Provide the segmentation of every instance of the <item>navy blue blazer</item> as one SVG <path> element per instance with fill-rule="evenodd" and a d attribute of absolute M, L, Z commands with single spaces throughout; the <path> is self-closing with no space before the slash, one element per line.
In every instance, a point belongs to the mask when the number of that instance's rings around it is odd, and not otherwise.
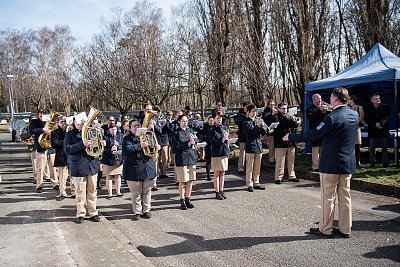
<path fill-rule="evenodd" d="M 236 124 L 238 125 L 238 129 L 237 133 L 238 137 L 238 142 L 241 143 L 245 143 L 246 141 L 246 134 L 244 128 L 243 122 L 247 119 L 246 113 L 243 108 L 240 108 L 234 119 L 235 123 Z"/>
<path fill-rule="evenodd" d="M 122 143 L 123 165 L 123 179 L 131 181 L 143 181 L 147 179 L 153 180 L 156 176 L 156 166 L 154 160 L 144 155 L 140 143 L 140 137 L 135 135 L 130 132 L 123 139 Z"/>
<path fill-rule="evenodd" d="M 292 128 L 297 128 L 299 125 L 299 123 L 289 119 L 283 114 L 279 112 L 274 116 L 276 117 L 276 121 L 279 122 L 278 127 L 274 130 L 273 134 L 274 138 L 274 147 L 277 148 L 282 148 L 295 147 L 295 143 L 284 141 L 281 139 L 288 133 L 290 133 Z"/>
<path fill-rule="evenodd" d="M 228 127 L 225 125 L 216 125 L 216 124 L 209 128 L 208 133 L 208 139 L 211 144 L 211 157 L 216 157 L 229 156 L 230 151 L 228 141 L 227 141 L 223 143 L 222 141 L 223 137 L 223 133 L 224 131 L 229 133 Z"/>
<path fill-rule="evenodd" d="M 162 147 L 170 145 L 169 144 L 169 126 L 166 122 L 163 126 L 159 125 L 158 124 L 155 132 L 155 133 L 157 137 L 158 144 Z"/>
<path fill-rule="evenodd" d="M 67 166 L 67 156 L 63 148 L 66 131 L 59 127 L 56 130 L 51 133 L 51 145 L 54 150 L 55 148 L 55 153 L 56 153 L 54 161 L 54 167 L 63 166 Z"/>
<path fill-rule="evenodd" d="M 66 133 L 64 141 L 64 149 L 66 153 L 69 157 L 68 158 L 70 166 L 71 177 L 81 177 L 88 176 L 90 172 L 93 174 L 97 174 L 100 170 L 100 166 L 99 159 L 90 156 L 86 153 L 84 144 L 82 140 L 81 131 L 77 129 L 73 129 Z"/>
<path fill-rule="evenodd" d="M 35 150 L 42 153 L 46 151 L 46 149 L 43 149 L 40 145 L 38 141 L 39 137 L 43 132 L 43 129 L 45 125 L 45 123 L 39 119 L 32 119 L 29 126 L 29 130 L 30 134 L 34 134 L 35 135 L 34 140 L 34 150 Z"/>
<path fill-rule="evenodd" d="M 116 134 L 112 136 L 108 131 L 108 134 L 104 135 L 104 140 L 106 141 L 106 145 L 104 148 L 103 154 L 100 162 L 106 165 L 113 166 L 115 165 L 118 166 L 122 165 L 122 154 L 113 154 L 112 148 L 114 144 L 115 141 L 118 142 L 118 146 L 117 150 L 118 152 L 122 152 L 122 148 L 123 134 L 118 130 Z"/>
<path fill-rule="evenodd" d="M 292 141 L 311 142 L 315 140 L 322 139 L 322 144 L 319 168 L 320 172 L 332 174 L 349 174 L 354 173 L 356 169 L 355 154 L 355 144 L 359 119 L 358 113 L 345 105 L 337 106 L 332 112 L 327 115 L 317 128 L 301 134 L 289 134 L 289 140 Z"/>
<path fill-rule="evenodd" d="M 261 138 L 261 135 L 265 135 L 266 134 L 265 130 L 257 125 L 256 121 L 249 118 L 246 118 L 243 123 L 245 132 L 246 134 L 246 141 L 245 152 L 254 154 L 257 153 L 262 153 L 263 149 Z"/>
<path fill-rule="evenodd" d="M 191 128 L 187 128 L 185 131 L 181 128 L 179 127 L 174 133 L 172 140 L 172 145 L 175 152 L 175 165 L 178 166 L 192 166 L 196 165 L 196 163 L 197 151 L 189 146 L 188 144 L 190 140 L 190 137 L 189 133 L 194 134 L 193 130 Z"/>

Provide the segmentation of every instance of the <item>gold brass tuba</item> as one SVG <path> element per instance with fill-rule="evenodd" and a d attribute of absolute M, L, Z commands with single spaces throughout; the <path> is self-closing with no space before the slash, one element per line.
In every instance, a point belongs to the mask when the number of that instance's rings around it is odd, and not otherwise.
<path fill-rule="evenodd" d="M 57 120 L 60 115 L 60 114 L 55 111 L 50 110 L 50 120 L 46 122 L 45 127 L 52 131 L 56 130 L 57 128 Z M 43 133 L 39 136 L 38 141 L 39 143 L 42 148 L 47 149 L 51 147 L 50 135 Z"/>
<path fill-rule="evenodd" d="M 101 156 L 104 150 L 103 139 L 103 135 L 101 129 L 97 128 L 91 126 L 94 120 L 100 113 L 100 111 L 92 107 L 91 106 L 88 116 L 87 120 L 85 121 L 83 125 L 81 135 L 82 133 L 82 139 L 90 140 L 91 141 L 91 145 L 90 146 L 86 148 L 86 153 L 90 156 L 95 157 L 97 158 Z"/>
<path fill-rule="evenodd" d="M 147 131 L 146 133 L 142 134 L 140 134 L 140 139 L 141 141 L 145 140 L 150 145 L 147 147 L 143 148 L 143 154 L 149 157 L 152 157 L 156 155 L 158 151 L 156 147 L 157 144 L 158 146 L 158 142 L 155 133 L 152 131 Z M 146 112 L 145 110 L 145 116 L 143 120 L 142 127 L 143 128 L 147 128 L 147 127 L 151 120 L 154 115 L 151 111 L 147 110 Z"/>

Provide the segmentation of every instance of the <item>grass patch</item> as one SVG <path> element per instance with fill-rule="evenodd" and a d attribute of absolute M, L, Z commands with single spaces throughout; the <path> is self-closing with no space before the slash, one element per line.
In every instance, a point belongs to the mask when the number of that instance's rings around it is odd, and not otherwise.
<path fill-rule="evenodd" d="M 369 163 L 368 150 L 366 147 L 361 150 L 362 154 L 361 156 L 362 164 L 357 168 L 356 173 L 353 174 L 353 178 L 365 180 L 378 183 L 389 184 L 400 186 L 400 169 L 396 165 L 394 161 L 394 150 L 389 148 L 389 158 L 390 160 L 388 168 L 383 168 L 378 165 L 375 167 L 369 167 Z M 311 154 L 307 155 L 301 151 L 304 151 L 302 147 L 300 147 L 296 155 L 295 164 L 295 170 L 302 171 L 311 171 L 311 163 L 312 161 Z M 262 159 L 262 164 L 267 166 L 268 162 L 268 149 L 264 149 L 264 155 Z M 231 157 L 237 158 L 239 154 L 239 149 L 232 149 L 231 152 Z M 379 149 L 378 151 L 377 159 L 380 159 Z"/>

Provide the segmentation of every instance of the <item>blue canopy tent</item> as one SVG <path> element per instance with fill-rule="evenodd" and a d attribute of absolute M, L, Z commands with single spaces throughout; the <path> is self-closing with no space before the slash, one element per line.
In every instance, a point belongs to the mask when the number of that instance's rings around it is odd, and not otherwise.
<path fill-rule="evenodd" d="M 388 104 L 391 111 L 391 115 L 389 125 L 389 129 L 396 129 L 397 143 L 399 145 L 399 118 L 398 118 L 400 98 L 398 94 L 398 89 L 400 85 L 400 58 L 395 55 L 380 44 L 378 42 L 372 49 L 357 62 L 351 66 L 331 77 L 324 79 L 307 83 L 305 85 L 305 109 L 312 104 L 312 95 L 316 93 L 320 94 L 325 102 L 329 102 L 329 98 L 333 88 L 341 86 L 346 87 L 351 95 L 357 95 L 360 105 L 367 108 L 370 104 L 370 96 L 373 94 L 379 94 L 383 103 Z M 398 165 L 399 161 L 397 155 L 399 149 L 396 149 L 395 156 Z M 305 118 L 305 129 L 308 129 L 308 120 Z M 306 147 L 306 152 L 310 151 L 309 143 Z"/>

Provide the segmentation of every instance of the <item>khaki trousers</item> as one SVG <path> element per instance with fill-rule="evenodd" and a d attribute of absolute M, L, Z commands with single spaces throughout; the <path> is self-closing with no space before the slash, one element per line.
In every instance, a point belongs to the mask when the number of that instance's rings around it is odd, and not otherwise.
<path fill-rule="evenodd" d="M 97 191 L 96 187 L 97 183 L 97 174 L 91 174 L 91 172 L 88 176 L 82 177 L 73 177 L 75 186 L 76 198 L 77 217 L 84 217 L 86 214 L 85 204 L 86 205 L 87 211 L 90 217 L 98 215 L 98 211 L 96 210 L 97 198 Z"/>
<path fill-rule="evenodd" d="M 265 139 L 267 140 L 269 149 L 269 162 L 275 162 L 275 152 L 274 141 L 274 137 L 272 136 L 266 136 Z"/>
<path fill-rule="evenodd" d="M 50 180 L 52 187 L 58 185 L 58 177 L 56 173 L 56 168 L 54 167 L 55 153 L 50 154 L 49 152 L 48 155 L 48 165 L 50 176 Z"/>
<path fill-rule="evenodd" d="M 238 171 L 241 172 L 245 170 L 245 159 L 246 161 L 245 147 L 246 143 L 244 142 L 240 142 L 239 145 L 240 150 L 239 154 L 238 165 Z"/>
<path fill-rule="evenodd" d="M 33 172 L 33 176 L 36 181 L 36 164 L 35 153 L 37 152 L 33 151 L 29 153 L 29 155 L 31 160 Z"/>
<path fill-rule="evenodd" d="M 292 179 L 296 178 L 295 171 L 294 172 L 295 153 L 295 149 L 294 147 L 290 147 L 288 148 L 275 148 L 276 161 L 275 172 L 275 180 L 282 180 L 282 179 L 284 175 L 285 159 L 287 160 L 287 167 L 289 179 Z"/>
<path fill-rule="evenodd" d="M 319 168 L 320 154 L 321 148 L 322 147 L 312 147 L 312 170 L 320 169 Z"/>
<path fill-rule="evenodd" d="M 43 183 L 43 179 L 44 171 L 46 167 L 47 161 L 47 151 L 41 152 L 37 152 L 36 150 L 35 154 L 36 164 L 36 188 L 42 187 Z"/>
<path fill-rule="evenodd" d="M 146 212 L 150 212 L 151 206 L 151 190 L 155 185 L 155 180 L 150 180 L 146 179 L 143 181 L 132 181 L 128 180 L 127 182 L 131 193 L 132 207 L 134 214 L 141 214 Z"/>
<path fill-rule="evenodd" d="M 67 195 L 66 190 L 66 182 L 68 175 L 68 171 L 67 166 L 59 166 L 58 168 L 57 166 L 57 171 L 58 175 L 59 183 L 60 196 L 65 196 Z"/>
<path fill-rule="evenodd" d="M 167 171 L 168 160 L 169 152 L 168 153 L 169 146 L 163 146 L 159 152 L 158 165 L 158 175 L 166 175 Z"/>
<path fill-rule="evenodd" d="M 247 187 L 251 187 L 260 185 L 259 179 L 260 175 L 260 171 L 262 155 L 261 153 L 247 153 L 245 154 L 246 158 L 246 185 Z"/>
<path fill-rule="evenodd" d="M 351 174 L 332 174 L 320 173 L 321 193 L 322 205 L 322 216 L 319 225 L 320 232 L 329 235 L 332 233 L 332 229 L 334 217 L 335 207 L 335 201 L 336 197 L 338 198 L 339 218 L 338 227 L 341 232 L 345 234 L 350 234 L 352 225 L 352 210 L 351 205 L 350 184 Z"/>

